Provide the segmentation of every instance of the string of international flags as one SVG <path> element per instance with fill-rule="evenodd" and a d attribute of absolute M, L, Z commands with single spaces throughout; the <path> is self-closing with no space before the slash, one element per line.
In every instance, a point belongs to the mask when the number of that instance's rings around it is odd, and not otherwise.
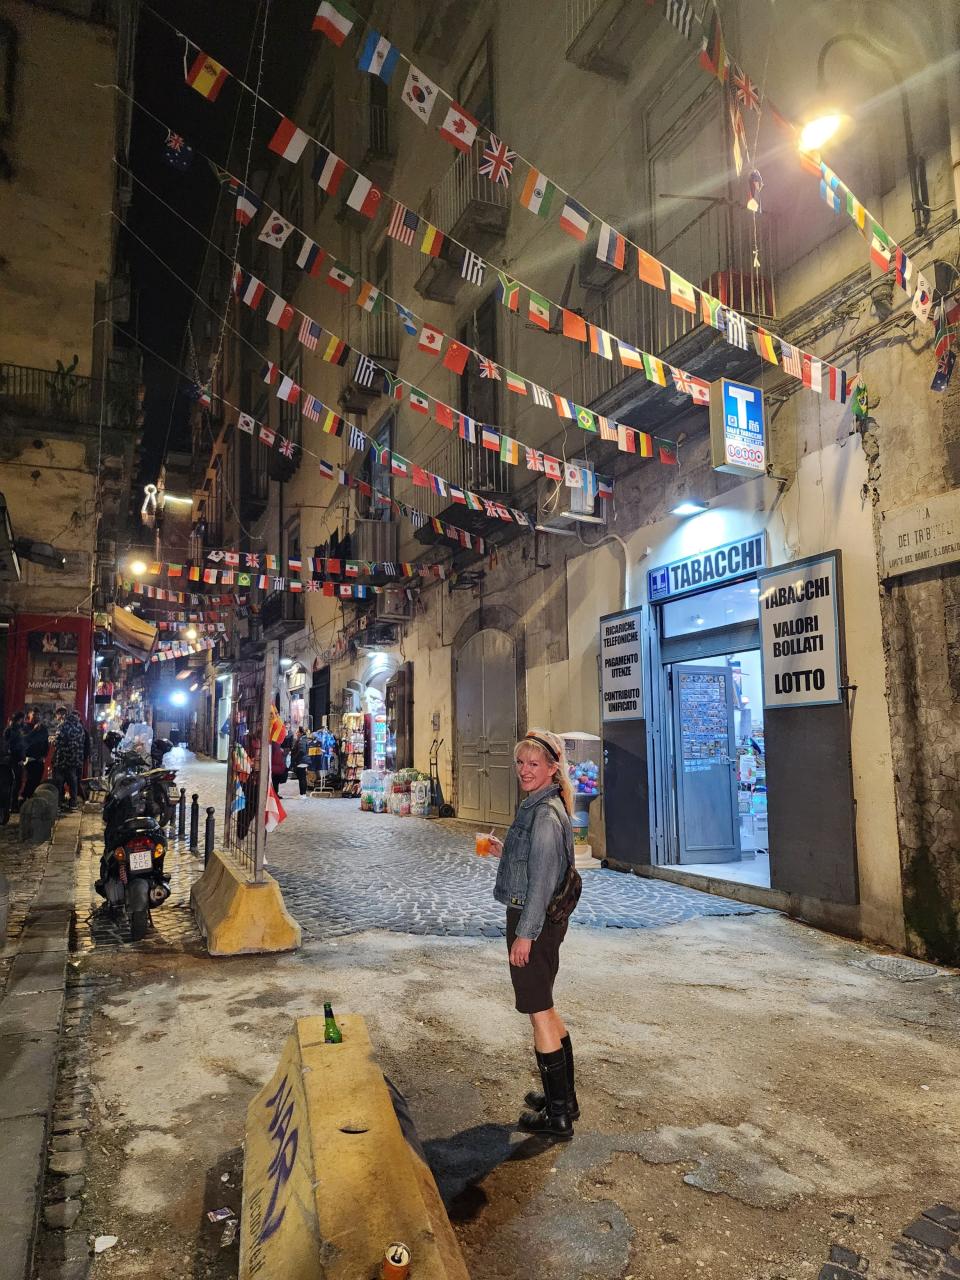
<path fill-rule="evenodd" d="M 355 451 L 365 452 L 375 448 L 380 465 L 389 469 L 391 476 L 411 480 L 415 486 L 426 488 L 456 504 L 532 529 L 530 517 L 523 511 L 485 498 L 370 440 L 359 428 L 352 424 L 349 445 Z M 347 424 L 337 411 L 310 394 L 301 400 L 302 387 L 274 362 L 267 359 L 260 370 L 264 383 L 275 387 L 279 400 L 300 405 L 304 416 L 320 423 L 322 432 L 341 438 Z M 613 482 L 579 463 L 565 463 L 534 448 L 524 448 L 527 470 L 541 472 L 574 488 L 586 489 L 602 499 L 613 498 Z M 259 438 L 262 443 L 292 460 L 298 453 L 315 458 L 320 474 L 332 479 L 334 468 L 330 463 L 295 440 L 256 420 L 254 416 L 223 399 L 222 404 L 238 412 L 237 429 Z M 461 546 L 482 550 L 483 542 L 450 522 L 433 521 L 434 530 L 458 541 Z M 457 411 L 460 438 L 487 449 L 494 432 L 478 436 L 476 420 Z M 282 329 L 289 327 L 297 310 L 285 302 L 282 307 L 272 304 L 267 318 Z M 175 278 L 190 287 L 144 239 L 128 227 L 128 233 L 148 250 Z M 421 528 L 429 517 L 399 503 L 393 508 Z M 505 454 L 498 436 L 502 459 L 519 466 L 521 443 L 509 438 L 509 454 Z M 200 403 L 206 407 L 213 406 L 213 392 L 209 384 L 194 387 Z M 419 413 L 429 413 L 430 398 L 421 393 L 410 401 Z M 225 323 L 224 327 L 257 354 L 263 356 L 237 328 Z M 661 461 L 676 460 L 676 455 L 668 456 L 669 441 L 660 445 Z M 191 287 L 191 291 L 208 310 L 214 311 L 212 304 Z M 335 348 L 347 346 L 333 334 Z"/>
<path fill-rule="evenodd" d="M 376 576 L 403 579 L 418 577 L 446 578 L 446 566 L 432 562 L 384 562 L 334 557 L 289 557 L 285 559 L 268 553 L 222 549 L 211 549 L 206 558 L 213 566 L 155 561 L 146 565 L 146 575 L 153 577 L 179 578 L 184 576 L 191 581 L 216 582 L 243 587 L 252 585 L 244 579 L 263 573 L 302 577 L 304 573 L 321 577 L 345 577 Z M 234 572 L 236 577 L 224 579 L 223 571 Z M 222 566 L 219 577 L 215 575 L 218 566 Z"/>
<path fill-rule="evenodd" d="M 424 123 L 429 123 L 435 98 L 444 98 L 450 107 L 438 132 L 466 151 L 477 136 L 488 138 L 480 159 L 479 174 L 507 186 L 520 153 L 463 110 L 448 91 L 427 78 L 414 63 L 344 0 L 322 0 L 312 25 L 340 48 L 356 24 L 364 30 L 357 66 L 390 84 L 399 62 L 409 67 L 401 98 Z M 754 82 L 729 52 L 716 0 L 704 8 L 710 16 L 708 25 L 696 15 L 689 0 L 664 0 L 660 7 L 663 17 L 687 40 L 694 38 L 694 22 L 702 29 L 699 65 L 727 90 L 736 173 L 742 174 L 744 154 L 751 155 L 742 110 L 761 112 L 765 105 L 776 123 L 797 135 L 798 130 L 770 100 L 765 85 Z M 846 211 L 869 243 L 871 262 L 885 273 L 893 266 L 899 286 L 913 296 L 913 311 L 922 321 L 929 318 L 930 286 L 919 273 L 916 288 L 911 285 L 912 265 L 908 256 L 877 219 L 816 153 L 800 155 L 801 165 L 819 177 L 822 198 L 837 212 Z M 559 222 L 562 228 L 579 239 L 586 239 L 593 221 L 601 224 L 598 257 L 616 266 L 625 246 L 630 245 L 647 258 L 652 284 L 663 289 L 665 276 L 671 277 L 671 296 L 677 306 L 671 269 L 576 200 L 527 160 L 528 172 L 519 202 L 545 218 L 561 196 L 566 198 Z M 751 172 L 751 196 L 759 213 L 762 180 Z M 711 295 L 697 288 L 708 309 Z M 690 301 L 682 280 L 679 295 Z M 646 0 L 647 7 L 653 7 L 657 0 Z M 761 356 L 768 357 L 754 338 Z"/>
<path fill-rule="evenodd" d="M 473 357 L 481 378 L 501 382 L 508 390 L 550 410 L 561 420 L 616 444 L 621 451 L 670 465 L 678 462 L 674 443 L 601 415 L 498 364 L 468 344 L 452 338 L 408 306 L 362 278 L 360 272 L 331 255 L 331 264 L 322 272 L 328 251 L 277 212 L 268 213 L 257 239 L 281 250 L 296 231 L 303 239 L 295 264 L 308 275 L 324 278 L 337 292 L 348 293 L 359 278 L 356 306 L 371 314 L 381 314 L 385 301 L 391 304 L 406 334 L 418 338 L 418 350 L 442 357 L 440 364 L 459 377 Z M 524 441 L 511 437 L 498 426 L 480 423 L 393 373 L 288 302 L 249 271 L 237 265 L 232 287 L 235 296 L 283 332 L 298 324 L 299 342 L 326 362 L 346 368 L 354 354 L 358 358 L 352 380 L 372 391 L 377 385 L 389 399 L 402 400 L 406 393 L 411 410 L 430 417 L 447 430 L 457 429 L 462 440 L 501 452 L 501 461 L 516 466 Z M 623 367 L 642 370 L 651 382 L 666 388 L 669 374 L 674 388 L 703 405 L 709 404 L 709 382 L 626 344 L 586 321 L 577 313 L 562 307 L 562 334 L 590 343 L 591 349 L 612 359 L 614 341 Z M 281 400 L 299 405 L 305 416 L 321 423 L 325 433 L 340 436 L 349 423 L 281 370 L 275 362 L 264 361 L 262 375 Z M 588 468 L 572 467 L 568 477 L 562 460 L 545 453 L 546 465 L 533 467 L 576 488 L 591 484 Z M 498 271 L 497 297 L 510 312 L 519 311 L 520 284 Z M 260 441 L 292 458 L 295 446 L 264 425 Z M 537 296 L 531 302 L 531 315 L 538 315 L 540 327 L 549 327 L 550 302 Z M 171 211 L 222 257 L 231 257 L 178 211 Z M 262 426 L 243 417 L 240 428 L 252 434 Z M 258 210 L 249 202 L 241 219 L 246 226 Z M 210 390 L 202 386 L 198 392 L 203 406 L 210 407 Z M 227 170 L 218 170 L 233 186 L 240 183 Z M 601 476 L 601 497 L 613 483 Z M 135 179 L 148 193 L 161 200 L 148 184 Z"/>
<path fill-rule="evenodd" d="M 847 373 L 799 349 L 689 281 L 578 202 L 539 170 L 531 165 L 519 201 L 536 215 L 546 219 L 565 196 L 559 220 L 562 229 L 579 241 L 586 241 L 595 220 L 600 222 L 596 257 L 621 272 L 628 266 L 627 248 L 632 249 L 639 280 L 667 294 L 675 307 L 691 314 L 698 313 L 731 345 L 747 351 L 753 347 L 763 361 L 778 365 L 810 390 L 843 403 L 847 398 Z M 221 72 L 235 79 L 240 86 L 281 119 L 267 146 L 276 154 L 296 165 L 311 142 L 316 152 L 312 170 L 316 182 L 329 194 L 335 193 L 347 172 L 356 176 L 346 206 L 370 219 L 377 213 L 386 195 L 394 202 L 390 224 L 397 232 L 405 228 L 410 246 L 423 226 L 422 252 L 429 253 L 439 244 L 436 256 L 452 253 L 464 277 L 480 284 L 486 271 L 498 272 L 493 264 L 423 219 L 288 118 L 250 86 L 200 50 L 191 69 L 198 72 L 188 83 L 213 101 L 208 87 L 222 88 Z M 440 129 L 440 134 L 464 151 L 471 151 L 479 126 L 437 85 L 434 92 L 446 96 L 452 104 Z M 591 325 L 593 332 L 564 334 L 578 341 L 590 341 L 591 353 L 612 360 L 614 343 L 630 352 L 638 350 L 615 335 Z M 652 367 L 657 373 L 650 378 L 649 361 L 657 359 L 640 351 L 637 365 L 651 381 L 666 387 L 666 363 L 658 361 Z M 514 279 L 518 310 L 521 288 L 561 314 L 568 309 Z M 673 375 L 676 388 L 690 395 L 703 394 L 696 385 L 683 387 L 680 369 Z M 245 189 L 240 194 L 256 211 L 258 198 Z M 430 112 L 417 112 L 425 123 L 429 120 L 435 98 L 428 98 Z M 197 48 L 182 31 L 168 23 L 193 50 Z M 376 58 L 366 70 L 378 75 Z M 428 79 L 419 72 L 421 84 Z M 456 127 L 466 119 L 465 129 Z"/>

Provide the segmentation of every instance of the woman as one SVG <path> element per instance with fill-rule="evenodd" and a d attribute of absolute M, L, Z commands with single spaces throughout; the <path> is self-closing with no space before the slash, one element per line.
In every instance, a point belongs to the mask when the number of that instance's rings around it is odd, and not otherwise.
<path fill-rule="evenodd" d="M 276 794 L 280 796 L 280 787 L 287 779 L 286 751 L 283 742 L 272 742 L 270 747 L 271 757 L 271 771 L 273 788 Z"/>
<path fill-rule="evenodd" d="M 24 728 L 24 778 L 22 800 L 30 799 L 43 778 L 47 755 L 49 751 L 49 738 L 47 729 L 35 708 L 27 713 Z"/>
<path fill-rule="evenodd" d="M 546 1135 L 565 1141 L 573 1137 L 572 1122 L 580 1116 L 574 1086 L 574 1065 L 570 1036 L 554 1006 L 553 985 L 559 966 L 559 951 L 568 923 L 556 924 L 546 919 L 546 909 L 574 859 L 574 841 L 569 817 L 573 809 L 573 796 L 562 739 L 546 730 L 531 730 L 515 747 L 514 755 L 520 787 L 526 794 L 502 845 L 494 837 L 492 841 L 501 858 L 493 896 L 507 907 L 507 943 L 517 1011 L 529 1014 L 533 1030 L 535 1052 L 544 1094 L 528 1094 L 525 1100 L 536 1110 L 521 1115 L 519 1127 L 526 1132 Z"/>
<path fill-rule="evenodd" d="M 306 778 L 309 759 L 309 740 L 305 731 L 302 726 L 297 729 L 291 752 L 291 759 L 296 771 L 299 787 L 299 795 L 304 796 L 307 792 L 307 782 Z"/>

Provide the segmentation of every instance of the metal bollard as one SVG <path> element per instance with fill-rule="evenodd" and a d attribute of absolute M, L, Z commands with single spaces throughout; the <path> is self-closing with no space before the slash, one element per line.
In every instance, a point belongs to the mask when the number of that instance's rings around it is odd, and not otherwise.
<path fill-rule="evenodd" d="M 193 793 L 190 812 L 190 826 L 189 851 L 195 853 L 199 851 L 199 812 L 200 810 L 198 793 Z"/>
<path fill-rule="evenodd" d="M 184 787 L 179 788 L 178 823 L 178 827 L 177 834 L 181 841 L 185 838 L 186 807 L 186 791 Z"/>
<path fill-rule="evenodd" d="M 204 861 L 205 868 L 214 849 L 215 833 L 215 806 L 208 806 L 206 810 Z"/>

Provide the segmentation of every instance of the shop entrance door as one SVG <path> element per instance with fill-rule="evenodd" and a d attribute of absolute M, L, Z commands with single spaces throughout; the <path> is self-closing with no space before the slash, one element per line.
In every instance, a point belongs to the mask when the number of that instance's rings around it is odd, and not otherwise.
<path fill-rule="evenodd" d="M 741 859 L 736 772 L 737 755 L 734 716 L 733 673 L 725 667 L 675 664 L 672 675 L 679 846 L 680 864 L 727 862 Z"/>
<path fill-rule="evenodd" d="M 492 825 L 509 825 L 513 820 L 516 796 L 516 786 L 512 754 L 517 732 L 516 671 L 514 645 L 509 635 L 498 630 L 486 629 L 474 634 L 460 652 L 456 662 L 455 688 L 457 727 L 457 749 L 458 817 Z"/>

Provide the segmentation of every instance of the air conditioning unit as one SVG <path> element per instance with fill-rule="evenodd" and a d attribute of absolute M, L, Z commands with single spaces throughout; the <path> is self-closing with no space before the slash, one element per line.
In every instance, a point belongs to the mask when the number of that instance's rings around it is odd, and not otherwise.
<path fill-rule="evenodd" d="M 398 526 L 395 522 L 361 519 L 357 523 L 353 537 L 354 554 L 353 558 L 364 561 L 393 562 L 397 560 Z"/>
<path fill-rule="evenodd" d="M 561 481 L 556 481 L 544 476 L 540 478 L 537 491 L 537 528 L 541 531 L 564 536 L 575 536 L 577 524 L 606 525 L 606 503 L 598 498 L 592 465 L 578 459 L 576 464 L 592 478 L 582 488 L 569 488 Z"/>
<path fill-rule="evenodd" d="M 393 588 L 385 587 L 382 593 L 376 597 L 375 618 L 386 621 L 409 621 L 413 619 L 413 599 L 407 596 L 407 588 Z"/>

